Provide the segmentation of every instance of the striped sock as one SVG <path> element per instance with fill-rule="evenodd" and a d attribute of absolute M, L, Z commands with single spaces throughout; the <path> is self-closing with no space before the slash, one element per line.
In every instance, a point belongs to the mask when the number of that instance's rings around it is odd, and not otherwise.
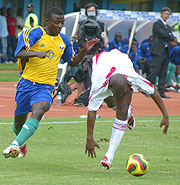
<path fill-rule="evenodd" d="M 119 120 L 116 118 L 115 118 L 112 128 L 112 132 L 109 145 L 108 151 L 107 151 L 105 156 L 106 156 L 111 159 L 115 158 L 114 157 L 114 155 L 121 141 L 126 129 L 127 124 L 127 120 L 125 121 Z"/>

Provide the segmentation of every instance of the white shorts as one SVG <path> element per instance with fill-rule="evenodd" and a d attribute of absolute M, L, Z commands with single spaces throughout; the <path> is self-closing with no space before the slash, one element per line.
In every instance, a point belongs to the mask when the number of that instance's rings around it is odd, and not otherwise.
<path fill-rule="evenodd" d="M 118 73 L 124 75 L 127 80 L 129 85 L 131 85 L 136 89 L 150 95 L 154 93 L 154 87 L 148 80 L 144 78 L 136 72 L 133 68 L 132 61 L 131 63 L 130 59 L 123 54 L 120 54 L 120 57 L 124 60 L 120 62 L 124 62 L 124 65 L 118 65 L 121 64 L 116 62 L 117 61 L 112 61 L 110 65 L 110 63 L 108 63 L 112 57 L 112 55 L 108 62 L 107 59 L 108 61 L 108 54 L 104 53 L 102 57 L 99 57 L 98 61 L 94 64 L 93 63 L 92 84 L 89 99 L 88 106 L 88 110 L 93 111 L 97 111 L 102 104 L 103 101 L 108 97 L 113 95 L 112 91 L 108 88 L 109 80 L 111 76 Z M 98 64 L 98 62 L 101 63 L 102 64 Z M 103 62 L 104 65 L 102 65 Z"/>

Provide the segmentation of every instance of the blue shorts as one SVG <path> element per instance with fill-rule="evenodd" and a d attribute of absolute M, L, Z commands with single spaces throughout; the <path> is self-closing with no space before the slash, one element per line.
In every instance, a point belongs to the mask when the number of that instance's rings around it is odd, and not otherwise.
<path fill-rule="evenodd" d="M 18 82 L 16 95 L 15 99 L 16 103 L 15 116 L 19 116 L 23 115 L 32 111 L 32 106 L 33 104 L 41 101 L 45 101 L 48 102 L 50 109 L 52 102 L 53 104 L 53 98 L 52 98 L 54 90 L 54 86 L 46 84 L 41 84 L 34 82 L 32 82 L 23 78 L 21 78 L 19 82 Z"/>

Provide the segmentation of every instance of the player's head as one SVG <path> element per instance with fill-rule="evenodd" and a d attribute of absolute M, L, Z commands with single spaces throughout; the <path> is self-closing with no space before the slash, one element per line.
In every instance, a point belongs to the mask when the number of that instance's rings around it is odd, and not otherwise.
<path fill-rule="evenodd" d="M 119 74 L 114 74 L 116 75 L 112 75 L 110 79 L 109 86 L 115 96 L 116 94 L 119 95 L 123 95 L 127 90 L 127 80 L 123 75 Z"/>
<path fill-rule="evenodd" d="M 31 11 L 32 13 L 34 9 L 34 5 L 32 3 L 28 3 L 27 7 L 27 11 L 30 13 Z"/>
<path fill-rule="evenodd" d="M 169 7 L 165 7 L 161 9 L 161 18 L 165 21 L 168 19 L 172 11 Z"/>
<path fill-rule="evenodd" d="M 97 12 L 98 6 L 94 3 L 88 3 L 87 5 L 86 3 L 85 10 L 85 14 L 87 17 L 92 16 L 97 16 Z"/>
<path fill-rule="evenodd" d="M 62 9 L 55 7 L 53 7 L 48 10 L 46 20 L 47 28 L 50 33 L 47 34 L 49 34 L 53 36 L 54 36 L 59 34 L 61 30 L 64 25 L 64 13 Z"/>

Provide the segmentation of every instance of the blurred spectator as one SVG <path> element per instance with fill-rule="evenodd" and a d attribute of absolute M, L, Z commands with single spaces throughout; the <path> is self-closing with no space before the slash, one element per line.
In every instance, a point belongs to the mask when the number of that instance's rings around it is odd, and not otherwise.
<path fill-rule="evenodd" d="M 133 64 L 133 66 L 136 72 L 140 72 L 141 73 L 139 70 L 140 68 L 138 64 L 138 61 L 141 60 L 142 60 L 141 52 L 139 48 L 138 49 L 137 40 L 135 39 L 133 39 L 129 54 L 128 53 L 130 60 L 131 58 L 131 60 Z M 127 53 L 128 51 L 129 46 L 128 45 L 124 45 L 121 49 L 121 50 L 123 53 Z"/>
<path fill-rule="evenodd" d="M 180 26 L 180 22 L 178 23 L 173 26 L 173 30 L 176 31 L 178 31 L 179 33 L 179 37 L 178 42 L 180 42 Z"/>
<path fill-rule="evenodd" d="M 77 93 L 74 99 L 74 105 L 78 105 L 78 102 L 77 104 L 76 100 L 84 91 L 88 85 L 88 73 L 86 63 L 82 64 L 77 65 L 79 66 L 74 67 L 68 66 L 68 68 L 67 72 L 70 72 L 71 76 L 75 79 L 76 83 L 76 85 L 74 89 L 71 90 L 73 90 L 77 89 Z M 78 47 L 78 39 L 77 41 L 76 37 L 72 37 L 74 38 L 71 38 L 74 51 L 75 51 L 75 55 L 77 55 L 79 50 Z"/>
<path fill-rule="evenodd" d="M 17 12 L 16 23 L 16 39 L 18 39 L 19 32 L 20 34 L 22 30 L 24 25 L 23 12 L 24 12 L 22 8 L 19 8 Z"/>
<path fill-rule="evenodd" d="M 168 46 L 168 42 L 174 39 L 174 37 L 172 33 L 171 28 L 166 22 L 166 21 L 169 17 L 171 12 L 171 9 L 167 7 L 161 9 L 161 16 L 159 20 L 156 21 L 153 25 L 152 31 L 153 35 L 153 39 L 152 46 L 150 51 L 152 58 L 151 63 L 150 72 L 147 78 L 153 84 L 155 84 L 155 81 L 157 76 L 159 77 L 158 82 L 158 89 L 159 93 L 162 98 L 171 98 L 167 96 L 166 96 L 164 92 L 165 92 L 165 88 L 166 82 L 167 72 L 169 60 L 169 53 Z"/>
<path fill-rule="evenodd" d="M 6 15 L 6 11 L 5 7 L 2 7 L 0 10 L 0 38 L 1 46 L 2 48 L 0 53 L 4 55 L 1 59 L 2 64 L 3 63 L 7 62 L 7 35 L 8 37 L 7 23 L 5 15 Z"/>
<path fill-rule="evenodd" d="M 33 12 L 34 8 L 34 5 L 31 3 L 30 2 L 27 6 L 28 15 L 27 16 L 24 24 L 23 31 L 24 31 L 30 28 L 38 26 L 38 19 L 37 15 Z"/>
<path fill-rule="evenodd" d="M 16 57 L 15 59 L 14 54 L 16 47 L 16 43 L 17 45 L 16 40 L 15 32 L 16 26 L 16 21 L 14 17 L 13 16 L 13 10 L 12 8 L 8 8 L 7 11 L 7 24 L 8 32 L 9 34 L 7 39 L 8 41 L 8 47 L 7 51 L 8 63 L 15 63 L 16 61 Z"/>
<path fill-rule="evenodd" d="M 129 44 L 129 40 L 131 33 L 131 29 L 129 29 L 128 32 L 128 37 L 121 40 L 121 44 L 124 45 L 128 45 Z M 136 32 L 134 32 L 133 38 L 137 40 L 137 46 L 139 49 L 139 45 L 140 45 L 138 40 L 136 38 Z"/>
<path fill-rule="evenodd" d="M 4 55 L 2 52 L 2 46 L 0 41 L 0 57 L 1 59 Z M 0 61 L 1 61 L 1 60 L 0 59 Z"/>
<path fill-rule="evenodd" d="M 105 49 L 109 51 L 116 48 L 117 49 L 121 50 L 122 45 L 121 42 L 122 38 L 122 34 L 120 32 L 116 32 L 114 36 L 114 39 L 108 42 L 107 49 Z"/>
<path fill-rule="evenodd" d="M 140 48 L 141 52 L 142 60 L 138 61 L 138 64 L 142 70 L 142 74 L 146 74 L 146 78 L 149 75 L 150 63 L 151 60 L 150 49 L 152 45 L 153 38 L 151 35 L 145 42 L 145 39 L 143 43 L 142 41 Z"/>
<path fill-rule="evenodd" d="M 95 54 L 99 53 L 107 46 L 108 42 L 107 30 L 104 23 L 98 20 L 97 21 L 97 17 L 98 11 L 97 13 L 98 6 L 94 3 L 87 3 L 85 7 L 85 14 L 87 17 L 84 21 L 79 21 L 75 36 L 77 37 L 79 47 L 82 48 L 84 43 L 85 43 L 85 39 L 90 40 L 96 37 L 100 39 L 99 43 L 96 44 L 86 55 L 82 61 L 83 66 L 83 70 L 80 72 L 86 72 L 80 76 L 84 76 L 84 79 L 81 78 L 81 82 L 86 81 L 83 83 L 87 83 L 85 85 L 87 88 L 91 86 L 91 82 L 92 64 L 92 58 Z M 86 92 L 81 95 L 83 102 L 88 102 L 88 99 L 87 92 Z M 74 102 L 74 105 L 79 106 L 77 105 L 81 106 L 83 104 L 77 97 Z M 79 95 L 83 88 L 82 83 L 79 83 Z"/>
<path fill-rule="evenodd" d="M 180 45 L 178 43 L 176 37 L 173 42 L 172 40 L 170 43 L 171 47 L 170 52 L 170 55 L 169 53 L 170 57 L 171 65 L 175 65 L 177 67 L 174 69 L 175 73 L 176 83 L 171 84 L 174 86 L 175 86 L 176 91 L 179 91 L 180 87 Z M 173 81 L 172 80 L 174 76 L 173 74 L 173 77 L 169 80 Z"/>

